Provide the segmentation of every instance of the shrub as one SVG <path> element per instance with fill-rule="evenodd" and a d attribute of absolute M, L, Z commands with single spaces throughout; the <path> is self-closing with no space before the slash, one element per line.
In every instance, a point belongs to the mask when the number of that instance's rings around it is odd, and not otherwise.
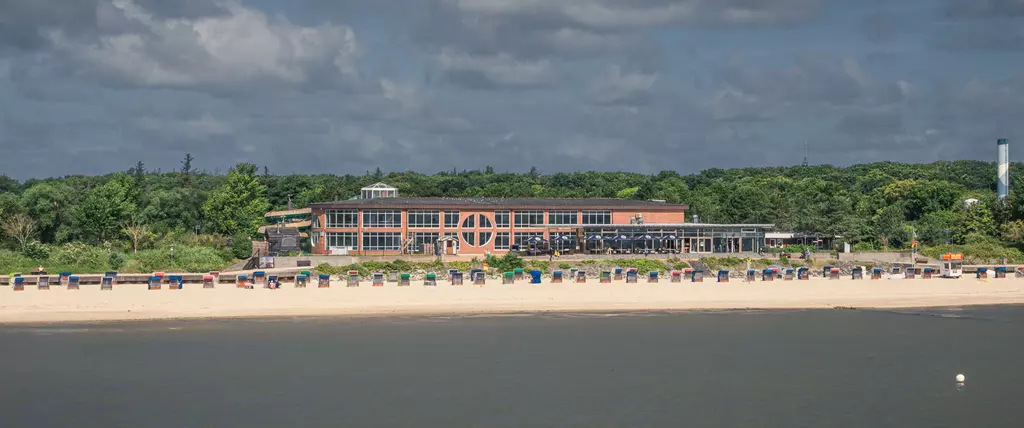
<path fill-rule="evenodd" d="M 548 261 L 534 260 L 528 263 L 530 269 L 534 270 L 538 270 L 545 274 L 549 274 L 551 271 L 551 265 Z"/>
<path fill-rule="evenodd" d="M 512 271 L 515 269 L 522 269 L 526 267 L 525 262 L 519 254 L 515 253 L 509 253 L 500 257 L 490 256 L 487 260 L 489 267 L 499 272 L 505 272 Z"/>
<path fill-rule="evenodd" d="M 50 252 L 48 248 L 44 245 L 37 241 L 30 241 L 21 252 L 30 259 L 34 260 L 43 261 L 50 257 Z"/>
<path fill-rule="evenodd" d="M 252 255 L 252 243 L 248 236 L 240 234 L 233 237 L 232 239 L 231 254 L 237 259 L 249 259 Z"/>
<path fill-rule="evenodd" d="M 565 263 L 561 263 L 557 265 L 560 269 L 565 270 L 571 269 L 572 266 L 569 264 Z"/>
<path fill-rule="evenodd" d="M 111 252 L 108 258 L 108 264 L 111 269 L 116 271 L 122 268 L 125 262 L 125 258 L 123 254 L 119 252 Z"/>

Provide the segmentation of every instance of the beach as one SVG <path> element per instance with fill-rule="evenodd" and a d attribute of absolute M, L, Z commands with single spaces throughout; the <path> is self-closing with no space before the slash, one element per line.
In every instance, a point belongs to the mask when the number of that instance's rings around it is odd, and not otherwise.
<path fill-rule="evenodd" d="M 211 318 L 303 316 L 377 316 L 423 314 L 485 314 L 543 312 L 662 311 L 708 309 L 810 309 L 833 308 L 889 308 L 1024 304 L 1024 279 L 1011 278 L 979 280 L 972 277 L 959 279 L 863 280 L 814 278 L 805 281 L 733 282 L 671 283 L 664 279 L 658 283 L 616 281 L 604 284 L 592 279 L 586 283 L 530 284 L 525 281 L 505 285 L 491 279 L 486 285 L 452 285 L 440 279 L 437 286 L 424 286 L 420 280 L 409 286 L 388 282 L 378 288 L 365 281 L 358 287 L 346 287 L 343 281 L 334 279 L 329 288 L 296 288 L 288 282 L 278 289 L 241 289 L 220 283 L 212 290 L 188 283 L 182 290 L 170 290 L 166 284 L 159 290 L 149 290 L 141 284 L 119 284 L 104 292 L 94 285 L 71 291 L 57 285 L 46 291 L 28 285 L 23 292 L 0 286 L 0 323 L 29 323 Z"/>

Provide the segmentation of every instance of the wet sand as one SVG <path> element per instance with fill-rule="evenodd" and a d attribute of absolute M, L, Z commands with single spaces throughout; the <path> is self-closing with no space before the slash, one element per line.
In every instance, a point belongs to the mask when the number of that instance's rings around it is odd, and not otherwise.
<path fill-rule="evenodd" d="M 422 281 L 414 281 L 410 287 L 388 282 L 380 288 L 365 282 L 358 287 L 346 287 L 343 281 L 333 280 L 330 288 L 294 288 L 292 284 L 285 284 L 279 289 L 238 289 L 231 285 L 218 284 L 215 289 L 204 289 L 199 285 L 186 285 L 183 290 L 169 290 L 166 283 L 161 290 L 147 290 L 144 284 L 117 284 L 112 291 L 101 291 L 98 286 L 84 286 L 78 291 L 55 286 L 48 290 L 37 290 L 35 286 L 26 286 L 24 291 L 15 291 L 10 287 L 0 287 L 0 323 L 29 323 L 194 318 L 300 316 L 367 316 L 421 314 L 483 314 L 487 313 L 725 309 L 802 309 L 846 307 L 867 308 L 931 307 L 969 305 L 1024 304 L 1024 279 L 989 279 L 835 280 L 815 278 L 807 281 L 734 282 L 672 283 L 664 279 L 659 283 L 625 283 L 620 280 L 606 285 L 592 279 L 586 283 L 529 284 L 524 281 L 505 286 L 492 279 L 484 286 L 468 285 L 452 286 L 440 279 L 435 287 L 424 286 Z"/>

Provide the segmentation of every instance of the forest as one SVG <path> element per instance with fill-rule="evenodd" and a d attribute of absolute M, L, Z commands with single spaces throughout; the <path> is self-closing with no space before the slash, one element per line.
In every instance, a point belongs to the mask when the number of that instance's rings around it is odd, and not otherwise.
<path fill-rule="evenodd" d="M 433 173 L 367 171 L 360 175 L 274 175 L 268 168 L 246 163 L 237 165 L 223 175 L 199 171 L 191 154 L 185 156 L 178 171 L 149 171 L 141 161 L 121 172 L 98 176 L 71 176 L 20 181 L 0 175 L 1 270 L 40 264 L 73 267 L 89 265 L 145 271 L 164 264 L 175 247 L 174 265 L 202 270 L 216 269 L 251 250 L 246 243 L 263 221 L 265 211 L 318 202 L 347 199 L 358 194 L 361 187 L 380 181 L 398 188 L 403 197 L 521 197 L 566 198 L 601 197 L 662 200 L 689 205 L 687 222 L 697 216 L 702 223 L 774 223 L 780 230 L 841 236 L 858 251 L 908 249 L 914 239 L 929 251 L 943 251 L 955 246 L 982 259 L 1002 257 L 1024 262 L 1019 246 L 1024 243 L 1024 184 L 1013 180 L 1008 201 L 995 200 L 995 163 L 968 160 L 917 164 L 887 162 L 838 167 L 826 165 L 760 168 L 710 169 L 686 176 L 668 170 L 652 175 L 624 172 L 580 172 L 544 174 L 534 168 L 527 173 L 496 172 L 490 165 L 478 170 L 448 171 Z"/>

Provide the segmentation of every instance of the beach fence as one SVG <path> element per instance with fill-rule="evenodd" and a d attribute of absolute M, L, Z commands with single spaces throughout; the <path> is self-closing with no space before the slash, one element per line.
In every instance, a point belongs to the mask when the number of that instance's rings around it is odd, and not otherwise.
<path fill-rule="evenodd" d="M 995 278 L 1006 278 L 1006 267 L 1004 266 L 997 266 L 999 267 L 995 267 Z"/>
<path fill-rule="evenodd" d="M 318 279 L 318 288 L 330 288 L 330 274 L 319 274 Z M 358 285 L 358 273 L 356 277 L 357 281 L 357 287 Z"/>
<path fill-rule="evenodd" d="M 863 278 L 863 268 L 859 267 L 854 267 L 852 270 L 851 275 L 851 279 L 854 280 L 862 280 Z"/>
<path fill-rule="evenodd" d="M 828 278 L 831 280 L 839 280 L 840 278 L 840 268 L 836 267 L 832 267 L 829 271 Z"/>
<path fill-rule="evenodd" d="M 398 287 L 399 286 L 410 286 L 411 284 L 411 274 L 409 273 L 401 273 L 399 279 Z"/>
<path fill-rule="evenodd" d="M 539 270 L 532 270 L 530 273 L 531 279 L 531 283 L 534 284 L 541 284 L 541 278 L 542 272 Z"/>
<path fill-rule="evenodd" d="M 748 269 L 747 272 L 746 277 L 746 281 L 749 282 L 754 282 L 756 278 L 756 270 L 750 269 Z"/>
<path fill-rule="evenodd" d="M 978 267 L 976 273 L 976 278 L 979 279 L 987 279 L 988 277 L 988 268 L 986 267 Z"/>
<path fill-rule="evenodd" d="M 872 268 L 871 280 L 880 280 L 882 276 L 882 268 Z"/>
<path fill-rule="evenodd" d="M 58 281 L 58 285 L 63 286 L 67 286 L 69 279 L 71 275 L 71 272 L 61 272 L 59 275 Z"/>
<path fill-rule="evenodd" d="M 933 268 L 929 267 L 924 267 L 922 273 L 922 279 L 932 279 L 934 272 Z"/>
<path fill-rule="evenodd" d="M 717 282 L 724 283 L 730 282 L 729 281 L 729 271 L 727 270 L 719 270 L 718 273 L 717 278 Z"/>
<path fill-rule="evenodd" d="M 670 282 L 673 283 L 681 283 L 682 277 L 682 272 L 678 270 L 672 270 L 670 274 Z"/>
<path fill-rule="evenodd" d="M 561 270 L 557 270 L 552 272 L 552 283 L 562 283 L 563 281 L 563 274 Z"/>
<path fill-rule="evenodd" d="M 149 277 L 147 285 L 148 290 L 160 290 L 161 288 L 162 277 L 154 275 Z M 239 281 L 244 283 L 245 275 L 239 275 Z"/>
<path fill-rule="evenodd" d="M 517 281 L 519 280 L 523 280 L 524 278 L 524 270 L 520 268 L 517 268 L 513 270 L 514 276 Z"/>
<path fill-rule="evenodd" d="M 374 273 L 372 276 L 372 286 L 375 287 L 382 287 L 384 284 L 384 274 L 382 273 Z"/>
<path fill-rule="evenodd" d="M 504 272 L 503 275 L 502 283 L 505 284 L 514 284 L 515 281 L 514 272 L 510 271 L 508 272 Z"/>
<path fill-rule="evenodd" d="M 577 271 L 576 282 L 577 283 L 586 283 L 586 272 L 581 270 Z"/>
<path fill-rule="evenodd" d="M 600 283 L 611 283 L 612 281 L 612 272 L 610 271 L 601 271 L 600 274 Z"/>
<path fill-rule="evenodd" d="M 655 283 L 659 282 L 659 272 L 657 271 L 649 271 L 647 281 L 649 283 Z"/>
<path fill-rule="evenodd" d="M 620 267 L 616 267 L 615 269 L 614 267 L 614 280 L 616 281 L 620 281 L 624 279 L 623 270 L 624 269 Z"/>
<path fill-rule="evenodd" d="M 347 273 L 347 280 L 346 287 L 359 287 L 359 274 L 357 270 L 349 270 Z"/>
<path fill-rule="evenodd" d="M 14 277 L 12 287 L 13 287 L 13 291 L 24 291 L 25 278 L 20 276 L 18 277 Z"/>
<path fill-rule="evenodd" d="M 809 280 L 809 269 L 805 267 L 801 267 L 797 269 L 797 279 L 800 280 Z"/>
<path fill-rule="evenodd" d="M 427 273 L 425 276 L 424 282 L 424 286 L 436 286 L 436 273 Z"/>
<path fill-rule="evenodd" d="M 215 283 L 214 276 L 209 274 L 203 276 L 203 288 L 206 289 L 211 289 L 215 288 Z"/>
<path fill-rule="evenodd" d="M 49 290 L 50 278 L 49 276 L 39 276 L 37 282 L 37 290 Z"/>
<path fill-rule="evenodd" d="M 80 284 L 80 277 L 77 275 L 71 275 L 68 277 L 67 288 L 69 290 L 79 290 Z"/>
<path fill-rule="evenodd" d="M 786 268 L 783 274 L 783 280 L 786 281 L 790 281 L 794 280 L 795 276 L 795 270 L 792 268 Z"/>
<path fill-rule="evenodd" d="M 694 283 L 698 283 L 703 282 L 704 276 L 704 271 L 702 270 L 693 270 L 691 273 L 691 282 Z"/>
<path fill-rule="evenodd" d="M 104 276 L 101 280 L 100 289 L 103 290 L 111 290 L 113 289 L 114 277 L 110 276 Z"/>
<path fill-rule="evenodd" d="M 775 272 L 773 269 L 764 269 L 762 272 L 762 281 L 772 281 L 774 280 Z"/>
<path fill-rule="evenodd" d="M 452 273 L 451 272 L 450 277 L 451 285 L 455 286 L 462 285 L 463 285 L 463 273 L 458 271 L 456 271 Z"/>
<path fill-rule="evenodd" d="M 634 268 L 630 268 L 626 273 L 626 283 L 637 283 L 638 281 L 638 271 Z"/>

